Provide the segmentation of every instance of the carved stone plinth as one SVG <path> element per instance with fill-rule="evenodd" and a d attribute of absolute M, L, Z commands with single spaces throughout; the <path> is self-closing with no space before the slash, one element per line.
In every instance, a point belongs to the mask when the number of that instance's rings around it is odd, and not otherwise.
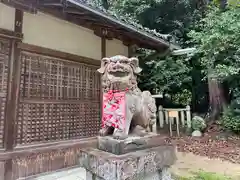
<path fill-rule="evenodd" d="M 175 150 L 174 146 L 167 145 L 157 146 L 159 147 L 148 148 L 144 150 L 140 150 L 121 155 L 117 155 L 97 149 L 91 148 L 83 149 L 80 154 L 79 160 L 81 167 L 83 167 L 87 170 L 88 180 L 96 180 L 94 179 L 103 180 L 164 180 L 171 180 L 170 174 L 167 169 L 175 163 L 176 159 Z"/>
<path fill-rule="evenodd" d="M 119 155 L 131 152 L 138 150 L 142 150 L 145 149 L 159 146 L 166 145 L 165 138 L 161 136 L 158 134 L 152 133 L 150 133 L 142 137 L 131 135 L 126 139 L 122 140 L 119 140 L 115 139 L 111 136 L 107 136 L 103 137 L 99 136 L 98 139 L 98 149 L 109 152 L 114 154 Z"/>

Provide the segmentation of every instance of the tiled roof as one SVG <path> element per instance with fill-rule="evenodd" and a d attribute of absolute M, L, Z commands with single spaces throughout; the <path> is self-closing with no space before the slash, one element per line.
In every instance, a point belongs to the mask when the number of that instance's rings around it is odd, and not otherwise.
<path fill-rule="evenodd" d="M 173 42 L 169 42 L 168 38 L 170 35 L 165 34 L 161 34 L 156 31 L 157 30 L 152 30 L 141 25 L 135 22 L 129 17 L 123 17 L 113 12 L 114 11 L 106 10 L 106 9 L 102 7 L 101 3 L 97 4 L 96 1 L 90 0 L 66 0 L 77 5 L 81 5 L 80 4 L 86 7 L 86 8 L 90 8 L 94 11 L 100 13 L 100 14 L 108 17 L 113 20 L 114 20 L 119 23 L 126 26 L 127 27 L 133 29 L 139 33 L 141 33 L 142 34 L 160 41 L 164 44 L 172 46 L 173 49 L 180 49 L 180 47 Z"/>

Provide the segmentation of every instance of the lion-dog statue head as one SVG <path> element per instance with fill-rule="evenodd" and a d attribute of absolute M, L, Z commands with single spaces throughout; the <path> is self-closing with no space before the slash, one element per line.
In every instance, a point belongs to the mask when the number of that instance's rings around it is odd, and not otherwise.
<path fill-rule="evenodd" d="M 136 82 L 137 77 L 136 75 L 140 73 L 142 70 L 139 66 L 139 60 L 136 58 L 128 58 L 124 56 L 119 55 L 108 58 L 103 58 L 101 63 L 101 67 L 97 71 L 102 74 L 102 83 L 103 89 L 110 90 L 115 89 L 119 89 L 130 88 L 135 85 L 137 85 L 137 80 Z"/>

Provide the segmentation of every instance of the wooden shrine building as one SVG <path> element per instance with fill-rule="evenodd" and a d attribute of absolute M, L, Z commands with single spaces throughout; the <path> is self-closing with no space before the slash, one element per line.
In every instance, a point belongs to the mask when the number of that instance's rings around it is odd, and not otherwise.
<path fill-rule="evenodd" d="M 15 180 L 38 174 L 76 166 L 78 162 L 77 157 L 79 150 L 83 147 L 96 145 L 95 138 L 98 132 L 100 123 L 100 75 L 95 71 L 100 65 L 101 58 L 106 56 L 121 55 L 130 56 L 134 46 L 156 50 L 160 52 L 169 49 L 179 49 L 176 45 L 170 43 L 160 35 L 129 24 L 91 6 L 79 0 L 0 0 L 0 180 Z"/>

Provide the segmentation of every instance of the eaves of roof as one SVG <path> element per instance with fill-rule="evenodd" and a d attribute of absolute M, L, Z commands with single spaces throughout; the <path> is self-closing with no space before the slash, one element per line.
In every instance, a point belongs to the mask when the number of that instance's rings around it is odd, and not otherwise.
<path fill-rule="evenodd" d="M 155 31 L 156 30 L 151 30 L 140 25 L 141 24 L 134 23 L 134 24 L 130 21 L 129 21 L 125 18 L 120 17 L 115 14 L 112 13 L 112 12 L 104 10 L 104 9 L 97 8 L 90 4 L 91 3 L 86 3 L 89 1 L 75 0 L 66 0 L 66 1 L 75 5 L 98 16 L 114 23 L 131 32 L 144 37 L 150 41 L 155 42 L 153 43 L 164 45 L 168 47 L 172 50 L 182 49 L 176 44 L 168 41 L 168 35 L 161 34 Z"/>

